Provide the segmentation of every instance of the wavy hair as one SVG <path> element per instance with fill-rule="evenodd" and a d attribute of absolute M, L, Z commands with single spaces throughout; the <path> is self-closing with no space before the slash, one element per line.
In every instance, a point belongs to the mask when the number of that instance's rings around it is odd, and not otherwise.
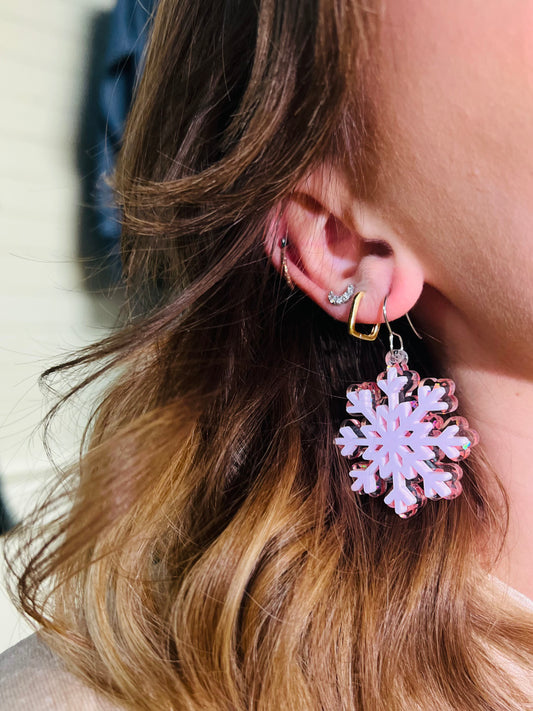
<path fill-rule="evenodd" d="M 43 372 L 42 383 L 74 371 L 78 379 L 46 414 L 44 437 L 62 406 L 94 382 L 105 382 L 86 424 L 78 458 L 60 473 L 59 489 L 70 503 L 54 511 L 54 498 L 27 526 L 28 540 L 15 536 L 22 558 L 10 557 L 20 608 L 38 622 L 47 641 L 80 677 L 129 709 L 208 711 L 434 710 L 521 711 L 531 702 L 518 673 L 533 663 L 533 625 L 522 610 L 502 607 L 481 563 L 482 542 L 503 531 L 489 492 L 493 476 L 481 452 L 465 462 L 464 493 L 458 500 L 433 502 L 412 519 L 402 521 L 380 501 L 352 493 L 345 463 L 333 441 L 344 415 L 346 387 L 357 380 L 373 379 L 383 366 L 385 343 L 361 344 L 303 293 L 290 290 L 270 263 L 263 242 L 300 179 L 324 162 L 343 167 L 359 194 L 370 194 L 379 156 L 373 106 L 367 91 L 379 29 L 379 8 L 352 0 L 161 0 L 155 17 L 144 69 L 127 127 L 115 181 L 123 213 L 122 253 L 126 303 L 118 326 L 110 335 Z M 407 343 L 413 366 L 427 376 L 447 368 L 417 343 Z"/>

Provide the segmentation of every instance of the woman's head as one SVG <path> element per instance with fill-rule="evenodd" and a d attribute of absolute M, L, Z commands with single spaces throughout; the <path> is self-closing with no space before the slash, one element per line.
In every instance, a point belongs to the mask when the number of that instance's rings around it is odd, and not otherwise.
<path fill-rule="evenodd" d="M 427 276 L 430 235 L 424 250 L 403 225 L 392 198 L 408 187 L 399 176 L 388 197 L 386 176 L 403 164 L 392 118 L 397 119 L 385 48 L 387 16 L 380 7 L 338 0 L 281 0 L 247 1 L 161 0 L 142 78 L 125 137 L 116 181 L 124 211 L 123 260 L 132 311 L 124 327 L 69 362 L 45 372 L 44 377 L 71 367 L 101 364 L 72 394 L 100 375 L 115 372 L 88 425 L 81 458 L 70 467 L 75 495 L 72 512 L 57 524 L 52 541 L 34 557 L 21 579 L 22 604 L 49 629 L 49 639 L 76 668 L 136 708 L 241 709 L 389 709 L 522 708 L 524 697 L 487 653 L 492 649 L 523 662 L 528 656 L 525 627 L 511 612 L 503 615 L 491 599 L 473 546 L 497 528 L 481 460 L 469 458 L 460 499 L 429 506 L 409 522 L 400 520 L 378 500 L 354 495 L 334 438 L 344 414 L 346 386 L 357 380 L 373 379 L 382 368 L 386 343 L 360 344 L 346 332 L 344 307 L 332 307 L 325 296 L 354 280 L 368 292 L 361 306 L 362 321 L 378 320 L 380 302 L 389 291 L 388 317 L 398 318 L 417 301 Z M 299 288 L 292 293 L 279 276 L 279 241 L 289 236 L 288 267 Z M 45 617 L 36 603 L 44 581 L 53 574 L 57 585 Z M 430 354 L 412 344 L 410 364 L 433 376 Z"/>
<path fill-rule="evenodd" d="M 367 292 L 359 317 L 366 322 L 382 320 L 380 306 L 389 289 L 388 310 L 394 319 L 415 305 L 425 284 L 425 292 L 416 312 L 428 331 L 445 342 L 455 359 L 486 361 L 494 368 L 518 373 L 530 368 L 528 333 L 533 329 L 532 256 L 530 251 L 533 141 L 533 54 L 530 40 L 533 15 L 532 3 L 442 3 L 401 1 L 376 3 L 377 19 L 365 81 L 367 105 L 371 105 L 373 147 L 373 182 L 365 194 L 342 173 L 332 176 L 324 170 L 312 175 L 312 185 L 302 186 L 303 192 L 315 198 L 315 218 L 296 204 L 287 230 L 312 281 L 300 275 L 296 264 L 291 271 L 300 288 L 337 318 L 347 319 L 348 310 L 329 306 L 325 297 L 329 287 L 341 292 L 348 281 L 364 287 Z M 374 259 L 373 240 L 386 242 L 392 250 Z M 327 223 L 328 213 L 341 220 Z"/>

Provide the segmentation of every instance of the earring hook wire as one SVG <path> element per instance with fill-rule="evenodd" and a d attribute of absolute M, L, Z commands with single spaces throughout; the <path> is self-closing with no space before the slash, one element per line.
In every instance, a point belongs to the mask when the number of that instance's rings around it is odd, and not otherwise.
<path fill-rule="evenodd" d="M 422 335 L 418 332 L 413 323 L 410 317 L 409 312 L 406 312 L 405 316 L 411 328 L 417 337 L 421 340 L 423 339 Z"/>
<path fill-rule="evenodd" d="M 400 334 L 392 330 L 389 321 L 387 317 L 386 304 L 388 296 L 387 294 L 384 299 L 382 308 L 384 321 L 388 330 L 389 334 L 389 339 L 390 351 L 394 350 L 394 336 L 398 337 L 400 344 L 400 350 L 403 350 L 403 340 Z M 420 339 L 423 337 L 418 333 L 409 315 L 409 312 L 405 314 L 409 324 L 416 336 Z"/>

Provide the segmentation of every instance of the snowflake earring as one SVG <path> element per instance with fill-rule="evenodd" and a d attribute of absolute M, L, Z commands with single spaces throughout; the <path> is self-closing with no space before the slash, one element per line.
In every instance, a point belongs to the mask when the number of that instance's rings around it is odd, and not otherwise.
<path fill-rule="evenodd" d="M 359 415 L 362 419 L 346 419 L 341 424 L 338 437 L 333 441 L 341 448 L 341 454 L 353 461 L 350 472 L 353 479 L 352 490 L 375 497 L 386 493 L 384 502 L 402 518 L 408 518 L 416 514 L 428 499 L 453 499 L 461 494 L 462 469 L 458 462 L 466 458 L 479 439 L 464 417 L 446 417 L 458 407 L 458 399 L 454 396 L 455 384 L 451 379 L 435 378 L 420 379 L 419 373 L 407 368 L 408 359 L 401 336 L 393 332 L 387 319 L 385 298 L 383 305 L 383 317 L 389 331 L 390 351 L 385 355 L 386 370 L 378 375 L 376 381 L 351 385 L 347 390 L 348 401 L 346 410 L 349 415 Z M 362 334 L 354 329 L 357 309 L 364 292 L 359 292 L 354 299 L 349 320 L 349 333 L 365 340 L 376 340 L 380 324 L 375 325 L 370 334 Z M 399 340 L 399 348 L 394 348 L 394 336 Z M 419 335 L 409 319 L 412 329 Z"/>

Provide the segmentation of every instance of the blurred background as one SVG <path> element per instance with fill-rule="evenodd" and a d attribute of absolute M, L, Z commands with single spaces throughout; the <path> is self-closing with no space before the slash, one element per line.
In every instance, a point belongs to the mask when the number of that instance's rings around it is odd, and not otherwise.
<path fill-rule="evenodd" d="M 120 283 L 119 218 L 103 176 L 111 173 L 136 79 L 142 70 L 143 51 L 154 3 L 150 0 L 15 0 L 0 0 L 0 504 L 0 530 L 4 531 L 21 518 L 39 498 L 54 474 L 42 444 L 39 424 L 49 402 L 38 387 L 38 376 L 45 368 L 64 359 L 70 351 L 103 337 L 115 323 L 123 299 Z M 71 405 L 72 413 L 62 419 L 62 431 L 54 433 L 53 456 L 60 465 L 76 454 L 80 433 L 75 419 L 85 414 L 80 403 Z M 4 572 L 2 567 L 0 598 L 0 652 L 32 631 L 12 607 L 3 588 Z"/>

